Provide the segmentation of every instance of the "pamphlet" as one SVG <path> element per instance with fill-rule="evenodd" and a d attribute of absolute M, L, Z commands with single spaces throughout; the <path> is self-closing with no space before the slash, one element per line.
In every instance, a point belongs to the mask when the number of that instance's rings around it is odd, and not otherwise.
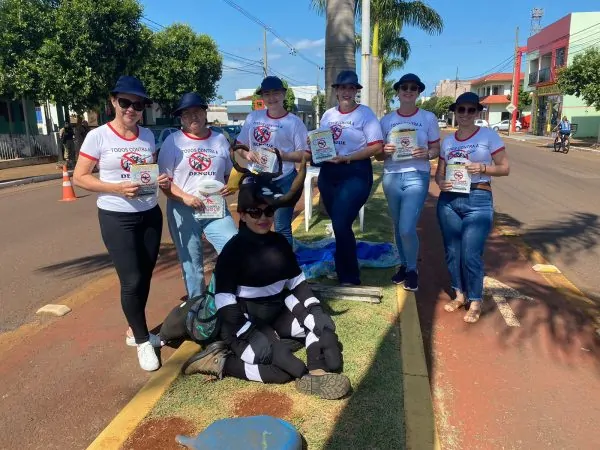
<path fill-rule="evenodd" d="M 194 218 L 199 220 L 204 219 L 217 219 L 225 217 L 225 199 L 219 192 L 224 186 L 224 184 L 216 180 L 205 180 L 200 182 L 200 186 L 196 195 L 202 202 L 204 206 L 203 208 L 194 211 Z"/>
<path fill-rule="evenodd" d="M 418 147 L 417 140 L 417 133 L 415 129 L 403 128 L 400 126 L 396 126 L 388 133 L 388 143 L 396 145 L 396 150 L 392 156 L 392 161 L 405 161 L 413 158 L 412 153 L 414 149 Z"/>
<path fill-rule="evenodd" d="M 260 160 L 258 163 L 252 162 L 248 164 L 248 169 L 256 173 L 260 173 L 264 172 L 271 173 L 275 173 L 277 164 L 277 157 L 275 152 L 271 148 L 262 146 L 251 149 L 259 154 Z"/>
<path fill-rule="evenodd" d="M 135 164 L 130 166 L 130 181 L 139 185 L 139 188 L 136 194 L 138 196 L 157 195 L 158 185 L 159 168 L 158 164 Z"/>
<path fill-rule="evenodd" d="M 467 166 L 463 164 L 448 164 L 446 167 L 446 181 L 452 182 L 452 187 L 451 192 L 464 193 L 470 193 L 471 177 L 467 170 Z"/>
<path fill-rule="evenodd" d="M 324 130 L 316 130 L 309 133 L 310 146 L 313 162 L 316 164 L 333 159 L 336 155 L 336 151 L 331 131 L 328 129 Z"/>

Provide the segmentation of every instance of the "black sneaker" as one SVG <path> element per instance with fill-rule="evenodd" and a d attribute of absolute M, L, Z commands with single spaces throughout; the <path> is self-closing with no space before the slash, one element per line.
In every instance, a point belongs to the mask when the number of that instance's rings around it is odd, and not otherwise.
<path fill-rule="evenodd" d="M 418 275 L 416 271 L 407 271 L 406 273 L 406 277 L 404 283 L 404 289 L 410 291 L 418 291 Z"/>
<path fill-rule="evenodd" d="M 406 277 L 406 267 L 404 266 L 400 266 L 400 267 L 396 273 L 392 276 L 391 281 L 395 284 L 401 284 L 405 281 Z"/>
<path fill-rule="evenodd" d="M 338 399 L 344 397 L 350 390 L 350 382 L 348 378 L 342 374 L 319 371 L 319 374 L 306 374 L 301 378 L 296 380 L 295 384 L 298 391 L 305 394 L 319 396 L 320 398 L 332 400 Z"/>

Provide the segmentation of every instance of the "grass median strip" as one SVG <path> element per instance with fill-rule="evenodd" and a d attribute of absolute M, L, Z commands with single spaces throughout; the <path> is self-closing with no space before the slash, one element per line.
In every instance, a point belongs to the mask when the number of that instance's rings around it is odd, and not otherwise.
<path fill-rule="evenodd" d="M 200 432 L 214 421 L 222 418 L 266 414 L 279 417 L 290 422 L 302 433 L 310 449 L 337 449 L 360 448 L 398 449 L 405 448 L 404 433 L 403 387 L 396 287 L 389 282 L 392 270 L 362 270 L 363 284 L 383 287 L 384 295 L 381 305 L 349 301 L 333 300 L 326 302 L 336 323 L 340 339 L 344 346 L 344 372 L 351 380 L 353 391 L 347 398 L 337 401 L 323 400 L 298 393 L 292 383 L 284 385 L 266 385 L 229 378 L 213 382 L 200 375 L 178 378 L 167 391 L 125 444 L 128 449 L 154 448 L 148 439 L 152 434 L 147 431 L 149 426 L 156 427 L 158 423 L 184 422 L 187 434 Z M 357 238 L 373 241 L 390 241 L 391 228 L 380 183 L 376 181 L 373 195 L 366 207 L 365 233 L 357 233 Z M 299 227 L 295 237 L 300 240 L 316 240 L 324 237 L 326 220 L 315 214 L 308 234 Z M 171 433 L 173 445 L 175 434 L 182 432 L 164 427 L 164 433 Z M 301 351 L 296 354 L 305 359 L 305 354 Z"/>

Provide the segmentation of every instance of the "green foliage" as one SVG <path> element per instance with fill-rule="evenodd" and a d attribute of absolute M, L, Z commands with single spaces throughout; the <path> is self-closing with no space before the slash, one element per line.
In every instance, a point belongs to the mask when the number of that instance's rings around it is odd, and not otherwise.
<path fill-rule="evenodd" d="M 282 80 L 283 85 L 287 89 L 286 94 L 284 101 L 284 108 L 289 112 L 294 112 L 295 108 L 295 96 L 292 89 L 289 89 L 289 85 L 286 80 Z M 260 88 L 260 86 L 256 88 L 256 89 L 252 97 L 252 110 L 254 110 L 254 101 L 261 98 L 257 92 Z"/>
<path fill-rule="evenodd" d="M 208 101 L 215 99 L 217 83 L 222 73 L 222 59 L 218 51 L 215 41 L 207 35 L 195 33 L 189 25 L 175 24 L 153 34 L 150 47 L 150 56 L 146 61 L 140 75 L 152 99 L 161 107 L 163 114 L 170 116 L 172 110 L 182 95 L 187 92 L 195 92 L 202 96 Z"/>
<path fill-rule="evenodd" d="M 312 99 L 313 110 L 316 116 L 317 107 L 316 109 L 317 103 L 318 100 L 319 110 L 318 108 L 319 114 L 319 119 L 322 117 L 326 109 L 326 97 L 324 93 L 320 92 L 319 94 Z"/>
<path fill-rule="evenodd" d="M 522 111 L 526 109 L 531 105 L 532 101 L 531 96 L 529 92 L 524 91 L 522 87 L 521 86 L 519 90 L 518 105 L 518 111 Z"/>
<path fill-rule="evenodd" d="M 142 9 L 137 0 L 104 0 L 100 2 L 93 0 L 63 0 L 53 10 L 51 31 L 39 50 L 39 65 L 41 82 L 38 88 L 41 95 L 51 100 L 69 105 L 73 109 L 79 112 L 101 104 L 118 77 L 123 74 L 132 74 L 139 68 L 141 59 L 146 56 L 148 47 L 146 43 L 150 34 L 149 30 L 145 30 L 140 23 Z"/>
<path fill-rule="evenodd" d="M 579 96 L 589 106 L 593 106 L 596 110 L 600 110 L 600 50 L 596 48 L 590 48 L 583 53 L 576 55 L 572 63 L 567 67 L 558 71 L 558 86 L 563 94 Z"/>
<path fill-rule="evenodd" d="M 392 110 L 396 95 L 396 91 L 392 88 L 396 80 L 386 79 L 383 84 L 383 94 L 385 109 L 386 113 Z"/>
<path fill-rule="evenodd" d="M 445 96 L 438 99 L 432 112 L 439 118 L 444 115 L 448 115 L 449 107 L 454 102 L 454 98 L 450 96 Z"/>

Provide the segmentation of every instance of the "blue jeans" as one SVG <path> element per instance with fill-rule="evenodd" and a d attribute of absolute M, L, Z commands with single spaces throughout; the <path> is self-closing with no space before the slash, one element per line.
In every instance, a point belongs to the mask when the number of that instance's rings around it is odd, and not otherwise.
<path fill-rule="evenodd" d="M 408 271 L 416 271 L 419 246 L 419 241 L 417 233 L 417 224 L 428 193 L 429 183 L 429 173 L 424 171 L 411 171 L 407 172 L 383 174 L 383 188 L 387 199 L 389 212 L 393 222 L 396 242 L 400 259 L 401 265 L 406 267 Z"/>
<path fill-rule="evenodd" d="M 483 255 L 485 244 L 493 224 L 493 200 L 492 193 L 488 191 L 477 189 L 468 194 L 461 194 L 444 192 L 440 194 L 437 206 L 437 213 L 443 237 L 447 264 L 453 288 L 457 291 L 463 293 L 469 301 L 482 301 L 483 289 L 484 270 Z"/>
<path fill-rule="evenodd" d="M 360 275 L 357 256 L 356 238 L 352 230 L 352 225 L 362 207 L 368 199 L 373 183 L 373 174 L 370 160 L 363 160 L 345 164 L 323 163 L 318 179 L 318 186 L 325 208 L 331 219 L 336 241 L 335 262 L 336 270 L 339 282 L 344 283 L 360 284 Z"/>
<path fill-rule="evenodd" d="M 275 232 L 282 234 L 288 241 L 293 246 L 291 223 L 293 217 L 294 207 L 293 207 L 279 208 L 277 209 L 275 214 L 274 227 Z M 280 188 L 283 194 L 287 193 L 290 189 L 293 181 L 297 174 L 297 170 L 293 170 L 291 173 L 278 180 L 274 181 L 274 184 Z"/>
<path fill-rule="evenodd" d="M 180 202 L 169 199 L 167 203 L 167 218 L 170 234 L 175 245 L 181 265 L 187 292 L 189 299 L 203 294 L 204 288 L 203 246 L 202 239 L 203 233 L 219 255 L 225 245 L 238 231 L 233 219 L 228 210 L 225 217 L 220 219 L 208 219 L 198 220 L 193 217 L 194 209 Z"/>

